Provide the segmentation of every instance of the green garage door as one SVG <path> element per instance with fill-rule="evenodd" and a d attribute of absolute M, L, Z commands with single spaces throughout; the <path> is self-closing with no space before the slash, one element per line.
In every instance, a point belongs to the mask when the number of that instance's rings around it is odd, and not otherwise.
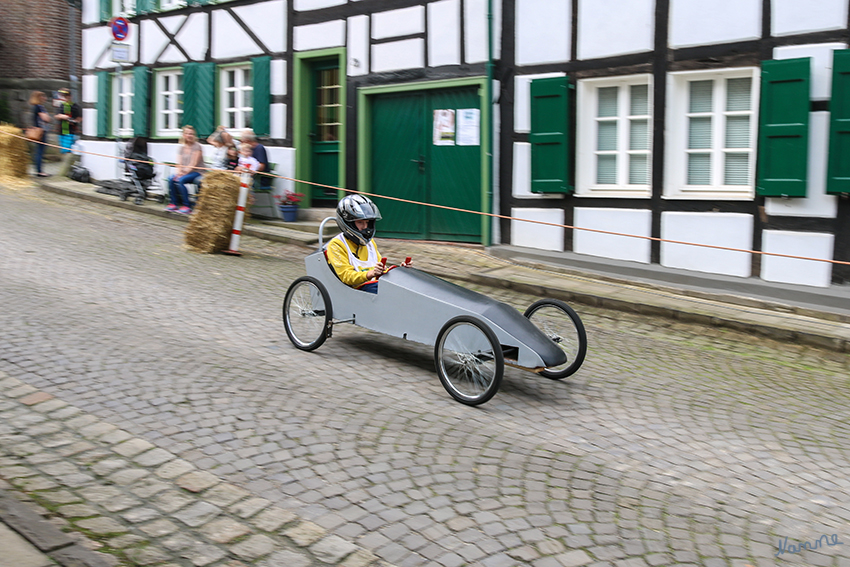
<path fill-rule="evenodd" d="M 477 211 L 482 211 L 481 174 L 480 98 L 476 87 L 377 95 L 372 99 L 371 150 L 372 193 L 377 194 Z M 379 198 L 375 200 L 381 210 L 383 219 L 378 226 L 379 236 L 401 238 L 472 242 L 481 242 L 481 219 L 478 215 L 403 203 Z M 435 120 L 439 125 L 435 136 Z"/>

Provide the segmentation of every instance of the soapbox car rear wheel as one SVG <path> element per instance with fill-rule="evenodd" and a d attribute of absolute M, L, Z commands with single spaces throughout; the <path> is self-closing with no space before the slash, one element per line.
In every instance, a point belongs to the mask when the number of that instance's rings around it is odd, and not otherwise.
<path fill-rule="evenodd" d="M 538 373 L 544 377 L 559 380 L 571 375 L 577 371 L 582 364 L 586 355 L 587 345 L 586 331 L 581 320 L 576 312 L 568 305 L 561 301 L 553 299 L 543 299 L 534 303 L 525 311 L 524 316 L 528 319 L 563 351 L 567 356 L 567 362 L 559 366 L 546 369 Z"/>
<path fill-rule="evenodd" d="M 495 333 L 485 323 L 474 317 L 468 316 L 459 316 L 452 319 L 445 324 L 438 335 L 435 347 L 435 361 L 438 375 L 444 387 L 453 398 L 462 403 L 472 406 L 484 403 L 491 399 L 498 390 L 504 373 L 504 360 L 502 350 Z"/>
<path fill-rule="evenodd" d="M 296 348 L 306 351 L 314 350 L 323 344 L 328 337 L 329 327 L 332 315 L 332 308 L 329 295 L 323 284 L 316 279 L 309 276 L 303 276 L 294 281 L 287 291 L 283 305 L 283 321 L 286 332 L 290 340 Z"/>

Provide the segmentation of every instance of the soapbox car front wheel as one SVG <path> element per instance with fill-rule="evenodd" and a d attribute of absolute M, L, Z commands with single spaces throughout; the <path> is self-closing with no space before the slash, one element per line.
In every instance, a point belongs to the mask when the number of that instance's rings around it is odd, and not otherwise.
<path fill-rule="evenodd" d="M 328 336 L 332 313 L 332 308 L 329 295 L 323 284 L 313 277 L 304 276 L 297 279 L 292 283 L 287 291 L 283 305 L 283 321 L 286 332 L 290 340 L 296 348 L 306 351 L 314 350 L 323 344 Z"/>
<path fill-rule="evenodd" d="M 553 299 L 543 299 L 534 303 L 525 311 L 524 316 L 528 319 L 563 351 L 567 356 L 567 362 L 557 367 L 548 368 L 538 373 L 544 377 L 555 380 L 559 380 L 571 375 L 577 371 L 582 364 L 586 355 L 587 345 L 586 331 L 581 320 L 576 312 L 568 305 L 561 301 Z"/>
<path fill-rule="evenodd" d="M 437 372 L 441 382 L 450 395 L 459 402 L 472 406 L 484 403 L 491 399 L 498 390 L 504 374 L 504 360 L 502 350 L 495 333 L 485 323 L 474 317 L 468 316 L 458 316 L 448 321 L 441 330 L 437 338 L 434 355 Z"/>

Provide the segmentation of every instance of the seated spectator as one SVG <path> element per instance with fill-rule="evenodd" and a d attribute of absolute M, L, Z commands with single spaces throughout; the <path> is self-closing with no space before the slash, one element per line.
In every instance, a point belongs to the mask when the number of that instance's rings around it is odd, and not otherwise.
<path fill-rule="evenodd" d="M 190 202 L 188 190 L 185 186 L 186 183 L 196 183 L 201 176 L 201 172 L 197 169 L 205 166 L 202 147 L 198 142 L 196 132 L 193 126 L 188 125 L 183 127 L 180 148 L 178 154 L 175 173 L 169 179 L 169 191 L 171 203 L 167 206 L 165 210 L 189 215 L 192 211 L 192 203 Z"/>
<path fill-rule="evenodd" d="M 238 167 L 239 163 L 239 153 L 235 146 L 230 146 L 227 148 L 226 159 L 226 169 L 233 171 Z"/>
<path fill-rule="evenodd" d="M 253 157 L 252 147 L 246 143 L 242 143 L 240 146 L 240 154 L 238 160 L 238 164 L 234 171 L 241 172 L 248 172 L 253 173 L 259 170 L 261 164 L 257 159 Z"/>
<path fill-rule="evenodd" d="M 233 139 L 223 126 L 219 126 L 216 131 L 207 138 L 207 142 L 216 148 L 211 165 L 211 169 L 227 169 L 227 152 L 228 148 L 233 146 Z"/>

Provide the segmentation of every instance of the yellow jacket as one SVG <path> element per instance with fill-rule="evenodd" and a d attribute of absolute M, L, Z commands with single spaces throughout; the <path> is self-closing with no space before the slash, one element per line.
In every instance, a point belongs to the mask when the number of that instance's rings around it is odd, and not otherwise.
<path fill-rule="evenodd" d="M 333 238 L 328 242 L 327 249 L 327 256 L 329 262 L 342 282 L 352 287 L 357 287 L 368 281 L 367 271 L 374 266 L 359 270 L 349 263 L 348 251 L 345 245 L 340 238 Z M 360 260 L 364 261 L 368 259 L 368 248 L 353 242 L 342 235 L 342 238 L 346 238 L 348 246 L 353 254 Z M 373 239 L 371 242 L 375 247 L 377 258 L 376 265 L 380 261 L 381 256 Z"/>

